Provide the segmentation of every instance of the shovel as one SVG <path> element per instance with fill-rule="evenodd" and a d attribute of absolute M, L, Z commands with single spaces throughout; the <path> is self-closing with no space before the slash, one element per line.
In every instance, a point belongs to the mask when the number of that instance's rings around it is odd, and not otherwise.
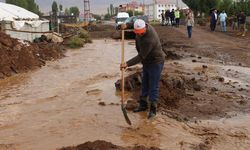
<path fill-rule="evenodd" d="M 128 117 L 124 102 L 124 82 L 125 84 L 124 79 L 124 69 L 122 69 L 121 72 L 121 109 L 123 113 L 125 119 L 128 124 L 130 125 L 132 124 L 129 118 Z M 122 48 L 121 61 L 122 65 L 124 62 L 124 30 L 122 30 Z"/>

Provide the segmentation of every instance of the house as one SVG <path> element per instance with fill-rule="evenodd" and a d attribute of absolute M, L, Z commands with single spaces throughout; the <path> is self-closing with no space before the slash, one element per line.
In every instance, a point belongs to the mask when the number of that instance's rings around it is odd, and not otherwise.
<path fill-rule="evenodd" d="M 9 34 L 12 38 L 16 38 L 18 39 L 32 41 L 36 38 L 40 38 L 42 34 L 50 32 L 49 25 L 49 21 L 47 20 L 40 20 L 38 15 L 35 14 L 23 8 L 16 6 L 17 5 L 8 4 L 1 2 L 0 3 L 0 23 L 1 31 L 7 33 L 5 34 Z"/>
<path fill-rule="evenodd" d="M 145 7 L 144 14 L 148 16 L 149 20 L 161 20 L 161 13 L 167 11 L 165 10 L 169 10 L 171 11 L 172 9 L 176 10 L 178 8 L 183 9 L 188 7 L 182 2 L 182 0 L 178 1 L 180 0 L 154 0 L 153 2 L 145 5 Z"/>
<path fill-rule="evenodd" d="M 131 1 L 130 3 L 120 5 L 119 8 L 119 12 L 125 12 L 130 11 L 143 12 L 144 8 L 143 4 L 139 4 L 138 2 L 134 0 L 135 1 Z"/>

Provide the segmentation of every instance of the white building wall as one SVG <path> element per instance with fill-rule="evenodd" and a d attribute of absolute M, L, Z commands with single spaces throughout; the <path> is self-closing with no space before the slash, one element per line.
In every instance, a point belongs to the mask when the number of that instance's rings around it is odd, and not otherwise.
<path fill-rule="evenodd" d="M 34 39 L 37 38 L 42 37 L 40 36 L 44 33 L 27 33 L 30 32 L 47 32 L 51 31 L 49 29 L 49 22 L 44 22 L 38 27 L 31 27 L 31 25 L 27 24 L 26 24 L 19 30 L 22 31 L 26 31 L 28 32 L 23 32 L 13 31 L 12 25 L 11 22 L 6 22 L 5 25 L 4 29 L 6 29 L 5 32 L 5 33 L 9 35 L 13 38 L 22 39 L 20 40 L 25 40 L 33 42 Z"/>
<path fill-rule="evenodd" d="M 150 5 L 146 5 L 145 8 L 145 15 L 147 15 L 150 21 L 155 20 L 156 20 L 160 21 L 161 19 L 161 14 L 163 10 L 165 14 L 166 10 L 170 10 L 171 11 L 172 9 L 176 10 L 176 8 L 177 8 L 175 4 L 148 4 Z"/>

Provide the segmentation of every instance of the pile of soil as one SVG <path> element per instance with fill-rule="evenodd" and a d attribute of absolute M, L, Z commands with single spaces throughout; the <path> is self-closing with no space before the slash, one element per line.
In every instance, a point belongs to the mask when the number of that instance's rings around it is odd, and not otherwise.
<path fill-rule="evenodd" d="M 90 37 L 95 39 L 106 38 L 112 38 L 118 35 L 119 37 L 120 35 L 120 33 L 117 33 L 114 26 L 110 25 L 95 24 L 97 25 L 89 27 L 92 29 L 88 31 L 90 32 Z"/>
<path fill-rule="evenodd" d="M 34 43 L 26 42 L 11 38 L 10 36 L 4 33 L 0 32 L 0 78 L 2 79 L 6 77 L 8 77 L 14 74 L 25 72 L 38 68 L 44 65 L 46 61 L 48 61 L 60 58 L 64 56 L 62 48 L 59 44 L 49 43 L 45 42 L 41 43 Z"/>
<path fill-rule="evenodd" d="M 153 147 L 147 148 L 143 146 L 127 147 L 121 147 L 113 144 L 109 142 L 98 140 L 97 141 L 91 142 L 87 142 L 83 144 L 78 145 L 78 146 L 62 148 L 58 150 L 160 150 L 159 148 Z"/>

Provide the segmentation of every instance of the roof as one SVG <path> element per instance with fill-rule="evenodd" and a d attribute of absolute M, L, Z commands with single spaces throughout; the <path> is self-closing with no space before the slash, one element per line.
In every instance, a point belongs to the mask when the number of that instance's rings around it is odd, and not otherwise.
<path fill-rule="evenodd" d="M 39 16 L 36 14 L 25 9 L 15 5 L 3 3 L 4 2 L 0 2 L 0 21 L 3 20 L 7 21 L 22 20 L 27 20 L 32 19 L 30 20 L 35 20 L 39 19 Z"/>

